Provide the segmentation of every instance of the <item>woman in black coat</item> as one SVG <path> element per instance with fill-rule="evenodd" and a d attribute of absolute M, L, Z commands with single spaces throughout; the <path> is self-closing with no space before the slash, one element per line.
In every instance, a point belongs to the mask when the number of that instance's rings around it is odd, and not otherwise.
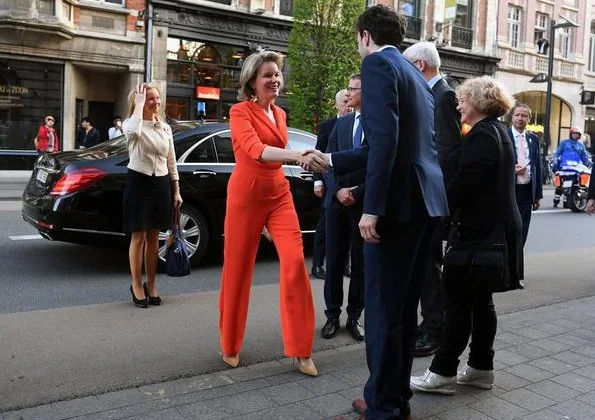
<path fill-rule="evenodd" d="M 462 121 L 472 127 L 460 145 L 448 158 L 447 165 L 455 174 L 446 186 L 451 214 L 459 213 L 459 232 L 461 240 L 478 240 L 487 238 L 497 225 L 504 223 L 506 239 L 508 248 L 511 289 L 517 289 L 523 276 L 522 223 L 515 197 L 515 156 L 513 146 L 505 128 L 497 119 L 508 112 L 513 107 L 513 99 L 503 86 L 488 76 L 468 80 L 456 89 Z M 447 394 L 456 392 L 456 384 L 476 386 L 488 390 L 493 386 L 493 344 L 497 328 L 497 319 L 491 292 L 484 291 L 476 285 L 483 279 L 469 275 L 469 270 L 464 269 L 459 271 L 445 271 L 443 281 L 446 304 L 445 328 L 442 341 L 429 369 L 421 376 L 411 378 L 411 387 L 420 391 Z M 471 336 L 469 360 L 465 369 L 457 374 L 459 359 Z M 498 137 L 494 128 L 499 131 L 503 146 L 502 163 L 505 167 L 503 183 L 503 191 L 499 191 L 500 152 Z"/>

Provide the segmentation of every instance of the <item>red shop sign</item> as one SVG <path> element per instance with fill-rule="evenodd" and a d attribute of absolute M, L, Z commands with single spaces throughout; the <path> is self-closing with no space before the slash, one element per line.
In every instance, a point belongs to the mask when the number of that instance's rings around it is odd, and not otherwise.
<path fill-rule="evenodd" d="M 220 98 L 220 88 L 212 87 L 196 86 L 196 98 L 199 99 L 204 99 L 219 100 Z"/>

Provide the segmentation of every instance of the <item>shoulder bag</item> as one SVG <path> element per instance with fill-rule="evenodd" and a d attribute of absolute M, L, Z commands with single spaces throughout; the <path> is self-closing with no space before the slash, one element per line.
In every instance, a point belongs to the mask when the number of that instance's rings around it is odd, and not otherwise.
<path fill-rule="evenodd" d="M 511 283 L 507 244 L 501 204 L 501 196 L 505 187 L 504 183 L 506 178 L 503 155 L 503 142 L 499 130 L 493 126 L 496 133 L 499 149 L 499 164 L 498 187 L 496 216 L 498 221 L 496 226 L 487 238 L 480 240 L 465 241 L 460 239 L 459 229 L 461 209 L 456 209 L 443 259 L 443 267 L 445 274 L 450 271 L 455 277 L 465 276 L 471 279 L 472 285 L 478 292 L 489 293 L 505 292 L 511 290 Z"/>
<path fill-rule="evenodd" d="M 189 275 L 191 272 L 190 264 L 187 247 L 182 235 L 180 224 L 180 212 L 178 207 L 174 211 L 174 221 L 171 234 L 167 241 L 167 248 L 165 258 L 165 266 L 167 276 L 177 277 Z"/>

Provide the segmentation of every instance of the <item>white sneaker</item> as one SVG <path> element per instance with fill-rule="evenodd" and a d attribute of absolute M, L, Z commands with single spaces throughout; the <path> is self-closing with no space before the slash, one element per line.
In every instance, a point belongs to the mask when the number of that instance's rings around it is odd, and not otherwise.
<path fill-rule="evenodd" d="M 493 387 L 494 379 L 494 375 L 493 370 L 482 370 L 476 369 L 467 365 L 462 371 L 457 374 L 457 383 L 461 385 L 474 386 L 483 389 L 490 389 Z"/>
<path fill-rule="evenodd" d="M 454 394 L 456 391 L 456 377 L 447 377 L 432 372 L 428 369 L 422 376 L 412 377 L 410 379 L 410 385 L 413 389 L 424 392 L 444 394 Z"/>

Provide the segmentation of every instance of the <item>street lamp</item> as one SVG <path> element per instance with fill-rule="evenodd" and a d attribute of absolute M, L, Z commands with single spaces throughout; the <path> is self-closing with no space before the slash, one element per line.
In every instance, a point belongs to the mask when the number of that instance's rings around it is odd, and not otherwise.
<path fill-rule="evenodd" d="M 562 16 L 559 16 L 565 21 L 556 25 L 556 20 L 552 20 L 550 26 L 550 41 L 548 59 L 547 86 L 545 119 L 544 130 L 545 147 L 544 154 L 547 154 L 550 146 L 550 122 L 551 112 L 552 90 L 552 82 L 553 72 L 554 56 L 555 34 L 555 30 L 561 28 L 579 28 L 578 24 L 567 19 Z"/>

